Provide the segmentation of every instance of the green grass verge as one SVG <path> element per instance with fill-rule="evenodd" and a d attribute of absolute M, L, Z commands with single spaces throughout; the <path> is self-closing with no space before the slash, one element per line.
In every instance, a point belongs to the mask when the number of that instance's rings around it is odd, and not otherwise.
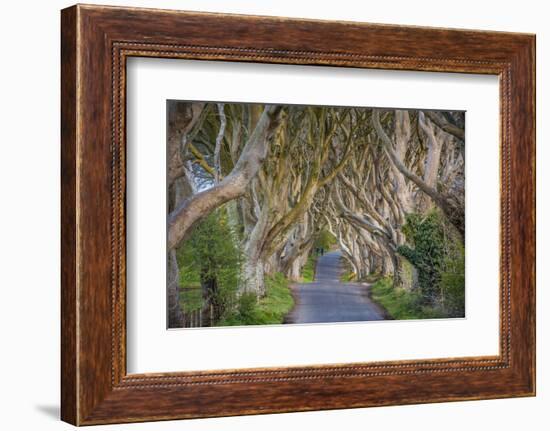
<path fill-rule="evenodd" d="M 382 278 L 374 283 L 371 287 L 371 296 L 373 300 L 383 306 L 392 318 L 397 320 L 441 318 L 446 317 L 442 310 L 436 309 L 422 305 L 420 295 L 400 288 L 393 288 L 391 279 L 387 278 Z"/>
<path fill-rule="evenodd" d="M 351 269 L 343 272 L 340 277 L 340 281 L 343 282 L 352 282 L 356 280 L 356 275 Z"/>
<path fill-rule="evenodd" d="M 294 304 L 294 300 L 291 294 L 288 280 L 280 272 L 266 278 L 266 296 L 257 301 L 255 294 L 243 294 L 239 299 L 239 303 L 237 311 L 232 315 L 217 324 L 216 326 L 231 326 L 254 325 L 279 324 L 283 323 L 285 317 L 292 308 Z"/>
<path fill-rule="evenodd" d="M 309 256 L 307 261 L 302 270 L 301 279 L 300 281 L 303 283 L 310 283 L 314 281 L 315 277 L 315 271 L 317 259 L 317 257 L 310 255 L 312 256 Z"/>

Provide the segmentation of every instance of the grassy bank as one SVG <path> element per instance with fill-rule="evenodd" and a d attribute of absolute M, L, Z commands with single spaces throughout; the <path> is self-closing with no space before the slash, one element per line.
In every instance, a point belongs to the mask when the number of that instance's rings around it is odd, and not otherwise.
<path fill-rule="evenodd" d="M 232 315 L 217 325 L 218 326 L 264 325 L 267 324 L 279 324 L 283 323 L 284 318 L 292 308 L 294 303 L 288 281 L 281 273 L 277 273 L 266 278 L 266 283 L 267 293 L 265 297 L 257 301 L 255 295 L 251 294 L 244 294 L 240 297 L 237 311 Z"/>
<path fill-rule="evenodd" d="M 356 280 L 356 274 L 350 269 L 348 270 L 346 270 L 341 274 L 340 279 L 341 282 L 352 282 Z"/>
<path fill-rule="evenodd" d="M 309 256 L 307 261 L 302 270 L 301 278 L 300 282 L 305 283 L 310 283 L 314 281 L 315 277 L 315 270 L 317 261 L 317 257 L 312 255 L 310 256 Z"/>
<path fill-rule="evenodd" d="M 447 316 L 440 310 L 425 306 L 421 304 L 421 299 L 419 294 L 399 288 L 393 288 L 391 279 L 387 278 L 381 278 L 372 285 L 370 290 L 372 299 L 384 307 L 391 316 L 396 320 L 415 319 L 441 318 Z"/>

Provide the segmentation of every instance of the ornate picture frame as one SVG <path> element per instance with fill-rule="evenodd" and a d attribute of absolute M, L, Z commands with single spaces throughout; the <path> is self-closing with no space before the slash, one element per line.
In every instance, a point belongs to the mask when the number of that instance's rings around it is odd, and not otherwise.
<path fill-rule="evenodd" d="M 61 419 L 75 425 L 82 425 L 422 403 L 535 395 L 535 35 L 508 33 L 263 17 L 82 5 L 62 10 L 61 42 L 62 194 L 62 234 Z M 498 75 L 500 85 L 500 211 L 500 273 L 500 354 L 488 357 L 469 357 L 265 368 L 134 374 L 126 372 L 126 89 L 126 60 L 130 57 L 145 57 L 341 67 L 395 70 L 468 73 Z"/>

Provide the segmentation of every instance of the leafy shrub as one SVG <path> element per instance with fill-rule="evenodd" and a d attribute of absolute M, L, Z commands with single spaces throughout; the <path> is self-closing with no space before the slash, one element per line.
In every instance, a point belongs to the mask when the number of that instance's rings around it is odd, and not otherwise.
<path fill-rule="evenodd" d="M 237 319 L 244 325 L 249 325 L 254 323 L 257 319 L 257 312 L 256 308 L 257 302 L 257 296 L 253 293 L 243 293 L 239 298 L 238 302 L 237 313 Z"/>
<path fill-rule="evenodd" d="M 399 258 L 400 263 L 399 268 L 400 273 L 399 274 L 401 282 L 401 287 L 409 291 L 413 290 L 417 283 L 417 271 L 415 267 L 410 263 L 410 261 L 404 258 Z"/>
<path fill-rule="evenodd" d="M 202 287 L 202 298 L 217 306 L 217 312 L 221 313 L 233 304 L 241 278 L 242 255 L 229 227 L 226 210 L 222 207 L 213 212 L 200 222 L 195 227 L 188 238 L 177 251 L 178 266 L 180 270 L 180 284 L 184 293 L 188 287 Z M 190 295 L 183 294 L 183 298 L 191 299 Z"/>
<path fill-rule="evenodd" d="M 403 230 L 409 244 L 398 247 L 398 252 L 403 256 L 417 269 L 419 293 L 422 304 L 442 310 L 446 317 L 464 317 L 465 300 L 465 270 L 464 247 L 462 239 L 438 211 L 434 210 L 425 215 L 419 214 L 409 214 Z"/>
<path fill-rule="evenodd" d="M 277 324 L 283 323 L 285 317 L 290 311 L 294 305 L 294 301 L 289 286 L 288 280 L 280 273 L 277 273 L 272 276 L 266 276 L 266 296 L 258 300 L 254 293 L 249 293 L 241 294 L 238 303 L 237 311 L 219 324 L 219 326 L 252 325 Z"/>
<path fill-rule="evenodd" d="M 444 308 L 448 311 L 450 316 L 455 317 L 465 317 L 465 263 L 464 246 L 459 246 L 448 254 L 445 259 L 442 267 L 441 276 L 441 301 Z"/>
<path fill-rule="evenodd" d="M 411 246 L 405 245 L 399 247 L 398 252 L 406 258 L 413 265 L 418 269 L 418 282 L 424 302 L 429 303 L 434 303 L 441 278 L 440 271 L 444 258 L 444 243 L 445 237 L 441 218 L 437 212 L 433 211 L 425 215 L 414 213 L 407 215 L 406 223 L 403 227 L 403 231 L 407 239 Z"/>

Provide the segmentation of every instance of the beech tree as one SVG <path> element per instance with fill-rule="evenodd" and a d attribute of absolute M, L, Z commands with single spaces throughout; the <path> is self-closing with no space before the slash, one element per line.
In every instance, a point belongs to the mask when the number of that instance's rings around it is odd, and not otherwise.
<path fill-rule="evenodd" d="M 395 128 L 396 134 L 394 140 L 388 135 L 380 121 L 380 111 L 375 109 L 372 116 L 373 124 L 380 140 L 389 158 L 395 167 L 400 171 L 402 175 L 413 183 L 439 207 L 463 237 L 465 229 L 463 192 L 455 190 L 451 192 L 438 188 L 436 183 L 441 165 L 441 155 L 442 149 L 450 140 L 450 135 L 442 129 L 438 129 L 430 120 L 425 118 L 423 111 L 418 113 L 418 124 L 424 133 L 423 144 L 427 147 L 423 177 L 419 175 L 409 168 L 400 154 L 393 145 L 396 140 L 398 148 L 404 142 L 409 142 L 410 136 L 410 121 L 406 119 L 409 115 L 408 111 L 396 111 L 396 123 L 401 125 Z M 463 161 L 456 161 L 463 166 Z"/>
<path fill-rule="evenodd" d="M 188 162 L 189 153 L 194 154 L 200 166 L 207 172 L 212 172 L 212 168 L 190 143 L 188 134 L 196 123 L 203 108 L 203 104 L 182 104 L 172 101 L 168 107 L 169 134 L 168 141 L 169 163 L 168 167 L 169 189 L 177 179 L 182 179 L 182 187 L 175 186 L 173 203 L 167 218 L 169 265 L 168 275 L 169 323 L 178 326 L 182 325 L 183 318 L 179 305 L 179 274 L 174 249 L 185 237 L 193 225 L 224 203 L 243 195 L 249 182 L 254 178 L 267 154 L 270 138 L 280 121 L 282 107 L 269 105 L 265 107 L 242 149 L 234 167 L 226 177 L 207 190 L 197 191 L 192 172 Z M 220 180 L 220 167 L 216 165 L 217 179 Z M 218 148 L 225 132 L 221 130 L 219 139 Z M 225 128 L 225 123 L 219 129 Z M 183 188 L 184 192 L 179 191 Z"/>

